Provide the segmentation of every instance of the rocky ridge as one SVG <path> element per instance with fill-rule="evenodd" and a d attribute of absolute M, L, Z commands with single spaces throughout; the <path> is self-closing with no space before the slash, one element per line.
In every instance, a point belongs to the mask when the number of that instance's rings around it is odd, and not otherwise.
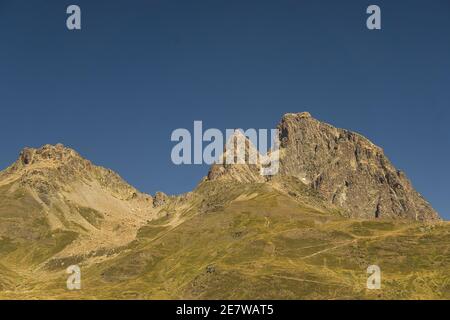
<path fill-rule="evenodd" d="M 347 130 L 338 128 L 315 119 L 307 112 L 285 114 L 278 126 L 280 146 L 280 177 L 295 177 L 327 199 L 329 203 L 344 209 L 349 216 L 363 218 L 394 218 L 427 221 L 438 220 L 439 216 L 430 205 L 414 188 L 404 172 L 396 169 L 386 156 L 382 149 L 360 134 Z M 247 165 L 228 165 L 213 165 L 208 174 L 208 179 L 213 180 L 221 179 L 225 180 L 229 179 L 250 182 L 259 182 L 270 181 L 272 177 L 263 177 L 258 174 L 259 170 L 258 166 L 252 168 Z"/>

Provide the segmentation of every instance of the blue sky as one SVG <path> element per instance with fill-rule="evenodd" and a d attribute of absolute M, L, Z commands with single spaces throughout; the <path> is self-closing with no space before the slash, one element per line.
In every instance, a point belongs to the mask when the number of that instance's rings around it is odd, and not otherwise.
<path fill-rule="evenodd" d="M 93 162 L 113 169 L 142 191 L 153 193 L 160 190 L 170 194 L 190 191 L 207 172 L 207 167 L 202 165 L 176 166 L 170 160 L 171 147 L 170 134 L 176 128 L 192 128 L 194 120 L 202 120 L 205 128 L 274 128 L 284 113 L 308 111 L 316 118 L 363 134 L 382 147 L 395 165 L 405 171 L 415 186 L 446 219 L 450 219 L 449 187 L 450 139 L 450 4 L 449 0 L 372 1 L 228 0 L 176 1 L 170 0 L 124 1 L 0 0 L 0 150 L 0 169 L 15 161 L 21 148 L 60 142 L 75 149 Z M 77 3 L 82 9 L 82 30 L 74 32 L 66 29 L 66 7 Z M 371 4 L 380 5 L 382 12 L 382 31 L 369 31 L 366 27 L 366 7 Z"/>

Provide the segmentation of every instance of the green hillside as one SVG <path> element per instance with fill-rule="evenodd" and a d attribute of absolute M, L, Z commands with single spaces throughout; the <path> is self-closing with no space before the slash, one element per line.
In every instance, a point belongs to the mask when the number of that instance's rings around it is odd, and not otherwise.
<path fill-rule="evenodd" d="M 136 239 L 127 245 L 113 249 L 91 251 L 63 258 L 51 257 L 77 238 L 77 233 L 63 232 L 49 234 L 34 245 L 13 239 L 0 239 L 0 299 L 40 298 L 47 299 L 249 299 L 450 299 L 450 225 L 445 222 L 427 224 L 401 220 L 361 220 L 349 219 L 335 209 L 322 204 L 322 199 L 294 181 L 289 182 L 289 194 L 277 182 L 256 184 L 221 183 L 207 181 L 200 184 L 190 197 L 168 203 L 159 219 L 151 220 L 137 232 Z M 66 269 L 69 264 L 79 264 L 82 274 L 82 289 L 75 291 L 66 290 Z M 367 274 L 366 270 L 369 265 L 379 265 L 382 273 L 382 286 L 380 290 L 366 289 Z"/>

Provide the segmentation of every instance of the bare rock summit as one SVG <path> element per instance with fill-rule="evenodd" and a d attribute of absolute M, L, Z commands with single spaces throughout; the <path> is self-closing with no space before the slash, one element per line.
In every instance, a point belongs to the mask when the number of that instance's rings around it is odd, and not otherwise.
<path fill-rule="evenodd" d="M 296 177 L 316 190 L 332 203 L 346 210 L 351 217 L 372 218 L 403 218 L 417 220 L 437 220 L 439 216 L 430 205 L 413 187 L 411 183 L 403 172 L 396 169 L 386 156 L 381 148 L 377 146 L 360 134 L 347 130 L 334 127 L 315 119 L 307 112 L 295 114 L 285 114 L 277 128 L 280 130 L 280 175 Z"/>

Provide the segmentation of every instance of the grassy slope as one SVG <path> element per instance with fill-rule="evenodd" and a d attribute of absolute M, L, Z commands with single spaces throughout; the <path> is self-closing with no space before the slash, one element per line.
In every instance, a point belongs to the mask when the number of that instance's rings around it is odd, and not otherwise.
<path fill-rule="evenodd" d="M 100 259 L 94 263 L 80 261 L 82 273 L 82 291 L 71 292 L 65 289 L 66 275 L 62 266 L 49 269 L 30 261 L 25 269 L 15 265 L 13 269 L 11 263 L 14 252 L 7 255 L 9 259 L 0 260 L 8 263 L 4 272 L 0 264 L 0 275 L 7 271 L 11 280 L 11 270 L 19 269 L 22 277 L 20 289 L 0 292 L 0 298 L 101 298 L 124 299 L 132 298 L 147 299 L 167 298 L 243 299 L 352 299 L 356 298 L 409 299 L 450 299 L 450 226 L 446 224 L 434 226 L 392 221 L 356 221 L 314 209 L 264 185 L 229 185 L 225 187 L 212 183 L 203 183 L 197 191 L 198 196 L 192 202 L 192 207 L 184 211 L 181 225 L 171 224 L 171 214 L 141 229 L 136 241 L 112 254 L 108 259 Z M 366 290 L 367 267 L 373 264 L 380 265 L 382 272 L 382 290 Z M 36 246 L 31 249 L 49 255 L 49 251 Z M 61 246 L 62 240 L 54 246 Z"/>

